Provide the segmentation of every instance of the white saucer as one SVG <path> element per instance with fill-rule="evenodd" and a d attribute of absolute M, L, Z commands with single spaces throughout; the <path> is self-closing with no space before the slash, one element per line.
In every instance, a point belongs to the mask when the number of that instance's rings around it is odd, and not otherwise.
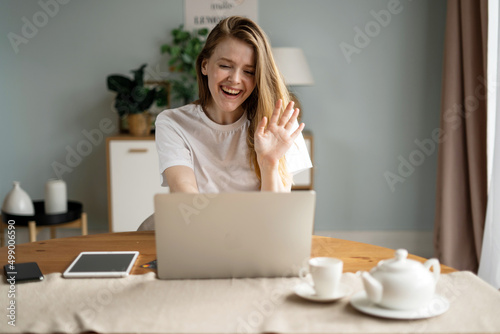
<path fill-rule="evenodd" d="M 309 284 L 305 283 L 301 283 L 296 285 L 294 289 L 295 294 L 305 299 L 316 302 L 330 302 L 335 301 L 344 297 L 350 294 L 353 290 L 348 286 L 341 283 L 336 294 L 332 296 L 323 297 L 317 296 L 313 288 Z"/>
<path fill-rule="evenodd" d="M 384 318 L 397 319 L 421 319 L 428 318 L 440 315 L 447 311 L 449 308 L 449 302 L 446 298 L 436 294 L 431 301 L 429 305 L 416 310 L 395 310 L 384 308 L 375 304 L 368 299 L 365 291 L 363 290 L 352 296 L 350 302 L 353 307 L 362 312 L 367 314 Z"/>

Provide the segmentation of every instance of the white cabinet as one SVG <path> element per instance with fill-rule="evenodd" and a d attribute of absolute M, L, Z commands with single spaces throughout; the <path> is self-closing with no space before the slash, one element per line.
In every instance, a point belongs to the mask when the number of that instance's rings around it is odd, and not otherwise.
<path fill-rule="evenodd" d="M 128 136 L 107 137 L 108 173 L 108 201 L 109 227 L 111 232 L 135 231 L 144 220 L 154 212 L 153 198 L 154 194 L 168 192 L 168 188 L 161 186 L 158 159 L 154 138 L 150 137 L 136 139 Z"/>

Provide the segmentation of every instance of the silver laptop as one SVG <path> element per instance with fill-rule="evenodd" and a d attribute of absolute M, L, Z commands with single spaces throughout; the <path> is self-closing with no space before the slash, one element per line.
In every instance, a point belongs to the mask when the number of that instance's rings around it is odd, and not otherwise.
<path fill-rule="evenodd" d="M 248 192 L 209 194 L 189 194 L 179 193 L 155 195 L 155 222 L 158 277 L 162 279 L 236 278 L 247 277 L 277 277 L 296 276 L 301 267 L 305 266 L 310 258 L 316 196 L 314 191 L 295 191 L 290 193 L 256 192 Z"/>

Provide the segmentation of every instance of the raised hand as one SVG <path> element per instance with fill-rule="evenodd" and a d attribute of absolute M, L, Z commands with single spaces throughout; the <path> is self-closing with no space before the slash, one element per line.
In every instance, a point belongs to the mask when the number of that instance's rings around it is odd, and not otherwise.
<path fill-rule="evenodd" d="M 294 108 L 294 103 L 290 101 L 280 118 L 280 112 L 283 103 L 281 99 L 277 101 L 270 121 L 265 116 L 258 124 L 254 137 L 254 142 L 258 163 L 261 168 L 268 167 L 276 167 L 281 159 L 293 144 L 298 135 L 301 133 L 304 127 L 304 123 L 301 123 L 298 128 L 294 130 L 293 128 L 299 114 L 299 109 Z"/>

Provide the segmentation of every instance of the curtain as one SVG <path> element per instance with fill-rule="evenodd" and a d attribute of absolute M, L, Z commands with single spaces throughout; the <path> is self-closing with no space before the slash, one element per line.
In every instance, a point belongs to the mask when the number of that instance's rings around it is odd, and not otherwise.
<path fill-rule="evenodd" d="M 437 180 L 436 209 L 434 236 L 435 255 L 443 263 L 456 269 L 477 272 L 482 245 L 487 198 L 486 120 L 486 90 L 487 22 L 487 0 L 448 0 L 444 52 L 442 97 Z"/>
<path fill-rule="evenodd" d="M 500 31 L 498 23 L 498 19 L 500 15 L 500 7 L 497 0 L 490 0 L 489 4 L 488 51 L 488 81 L 489 85 L 488 94 L 488 147 L 489 167 L 490 181 L 483 244 L 478 274 L 483 279 L 494 287 L 500 289 L 500 111 L 500 86 L 497 84 L 500 77 L 500 70 L 498 54 L 500 42 Z"/>

